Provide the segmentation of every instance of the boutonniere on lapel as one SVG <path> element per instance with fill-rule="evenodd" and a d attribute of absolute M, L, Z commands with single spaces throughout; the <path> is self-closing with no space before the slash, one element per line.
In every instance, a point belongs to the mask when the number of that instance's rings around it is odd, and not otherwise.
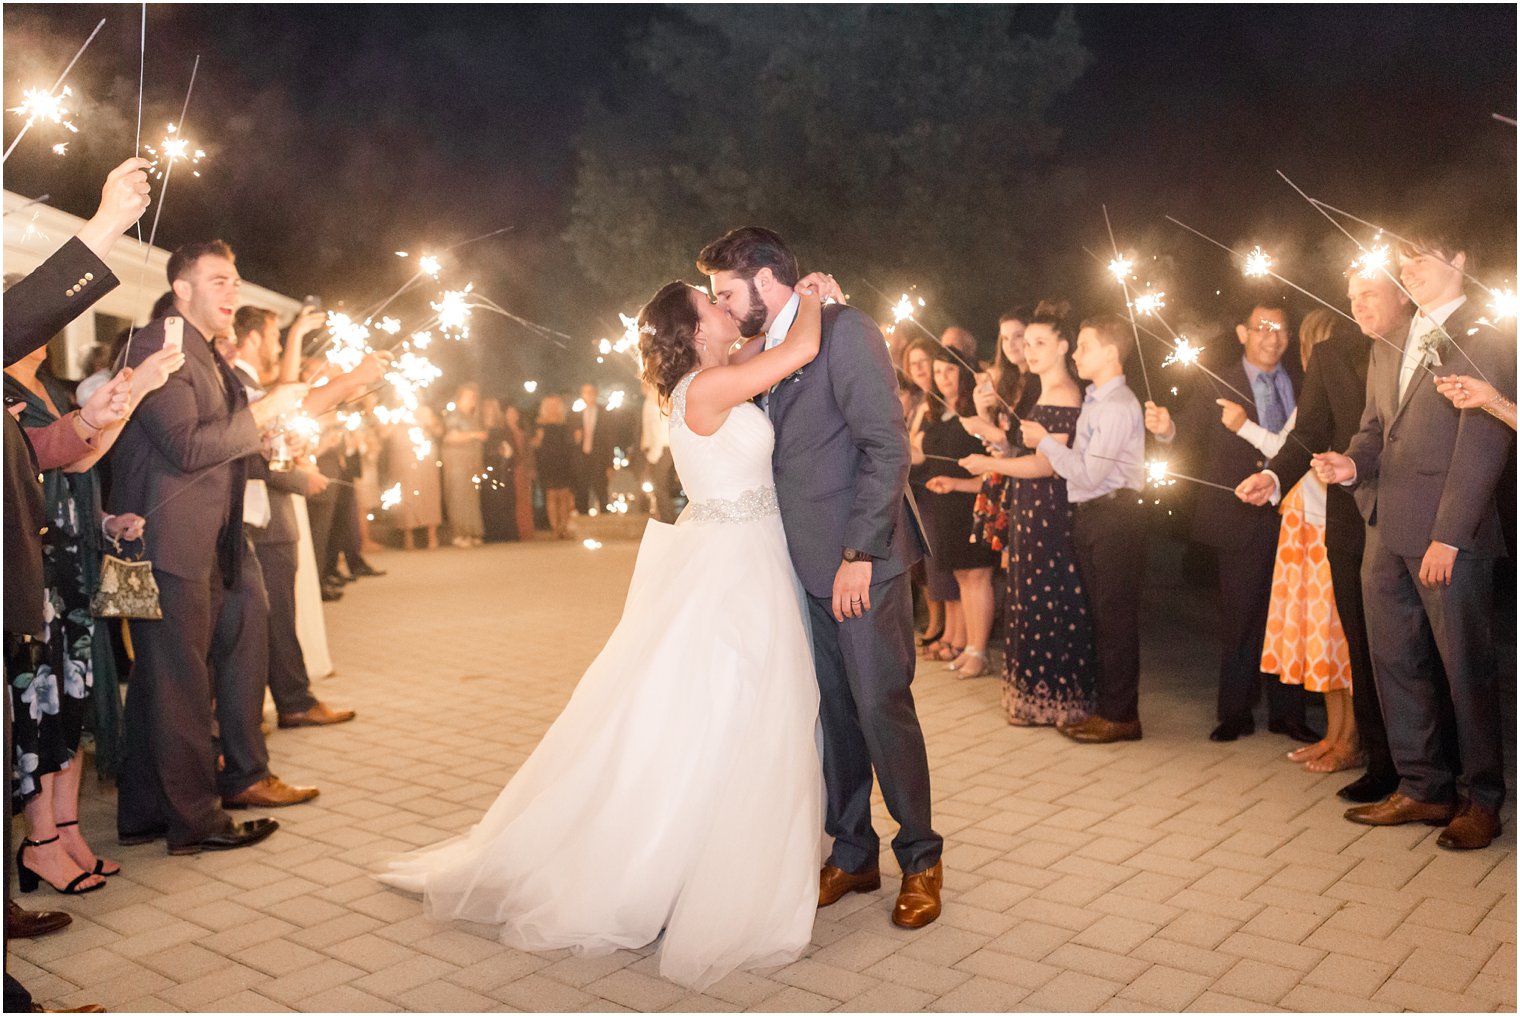
<path fill-rule="evenodd" d="M 1443 353 L 1452 342 L 1452 338 L 1443 327 L 1437 326 L 1424 334 L 1420 339 L 1418 347 L 1423 360 L 1437 367 L 1443 366 Z"/>
<path fill-rule="evenodd" d="M 769 391 L 772 393 L 776 392 L 783 384 L 799 380 L 803 374 L 805 367 L 799 369 L 777 382 Z"/>

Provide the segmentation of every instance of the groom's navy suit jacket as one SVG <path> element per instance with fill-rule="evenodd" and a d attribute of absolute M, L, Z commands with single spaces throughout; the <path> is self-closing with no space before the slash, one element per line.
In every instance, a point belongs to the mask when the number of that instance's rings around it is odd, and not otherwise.
<path fill-rule="evenodd" d="M 910 452 L 893 370 L 884 337 L 869 316 L 846 306 L 832 305 L 823 310 L 821 348 L 815 360 L 779 384 L 769 396 L 768 409 L 775 431 L 774 467 L 777 495 L 792 559 L 803 586 L 813 596 L 829 598 L 844 548 L 853 548 L 873 556 L 873 585 L 904 573 L 928 550 L 916 507 L 907 486 Z"/>

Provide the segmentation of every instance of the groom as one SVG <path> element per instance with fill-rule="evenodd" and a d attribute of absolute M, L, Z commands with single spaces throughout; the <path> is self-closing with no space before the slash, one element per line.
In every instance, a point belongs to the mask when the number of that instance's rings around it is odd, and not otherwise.
<path fill-rule="evenodd" d="M 910 688 L 915 666 L 909 569 L 928 549 L 908 488 L 909 446 L 885 339 L 869 317 L 837 304 L 823 309 L 821 350 L 815 360 L 776 386 L 762 401 L 774 426 L 776 490 L 792 561 L 807 594 L 824 742 L 823 767 L 827 791 L 826 829 L 835 845 L 820 875 L 819 907 L 831 905 L 849 892 L 870 892 L 880 888 L 879 841 L 870 821 L 873 767 L 889 812 L 901 827 L 892 847 L 904 876 L 892 920 L 899 926 L 918 929 L 940 915 L 942 838 L 931 829 L 930 781 L 925 746 Z M 708 276 L 715 299 L 748 339 L 764 334 L 767 349 L 783 340 L 798 311 L 798 262 L 777 234 L 761 227 L 743 227 L 707 245 L 698 256 L 698 269 Z"/>

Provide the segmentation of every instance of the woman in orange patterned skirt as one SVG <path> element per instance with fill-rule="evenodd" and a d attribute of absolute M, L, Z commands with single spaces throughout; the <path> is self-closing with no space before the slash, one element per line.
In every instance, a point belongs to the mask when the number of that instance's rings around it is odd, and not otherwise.
<path fill-rule="evenodd" d="M 1351 702 L 1350 651 L 1335 604 L 1325 541 L 1326 486 L 1311 471 L 1282 499 L 1282 517 L 1261 670 L 1278 676 L 1284 684 L 1297 684 L 1325 696 L 1328 729 L 1322 741 L 1288 752 L 1287 757 L 1312 772 L 1331 773 L 1360 764 L 1360 750 Z M 1305 317 L 1300 329 L 1300 354 L 1306 371 L 1312 347 L 1329 336 L 1336 321 L 1328 310 L 1316 310 Z M 1296 421 L 1296 415 L 1280 435 L 1257 434 L 1244 426 L 1236 433 L 1272 456 Z"/>

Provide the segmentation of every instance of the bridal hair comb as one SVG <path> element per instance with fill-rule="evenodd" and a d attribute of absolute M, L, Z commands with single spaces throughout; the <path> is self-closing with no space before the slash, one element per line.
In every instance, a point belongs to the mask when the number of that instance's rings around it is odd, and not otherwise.
<path fill-rule="evenodd" d="M 653 336 L 656 334 L 656 330 L 654 326 L 650 324 L 644 324 L 639 329 L 640 334 L 643 334 Z"/>

